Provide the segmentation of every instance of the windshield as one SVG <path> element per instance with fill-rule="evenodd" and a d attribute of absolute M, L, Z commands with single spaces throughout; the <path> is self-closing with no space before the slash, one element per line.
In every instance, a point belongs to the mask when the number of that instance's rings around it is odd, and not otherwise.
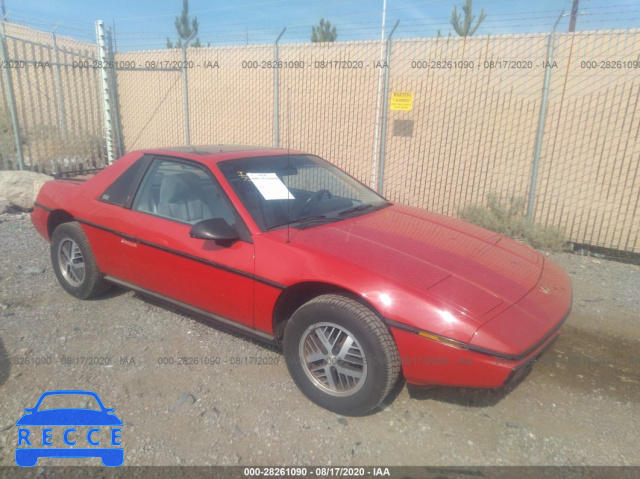
<path fill-rule="evenodd" d="M 72 409 L 76 408 L 97 410 L 100 411 L 101 409 L 93 396 L 83 394 L 79 395 L 75 394 L 55 394 L 44 397 L 38 408 L 38 411 L 53 409 Z"/>
<path fill-rule="evenodd" d="M 260 228 L 264 230 L 274 229 L 289 224 L 293 227 L 303 228 L 323 222 L 336 221 L 384 207 L 388 204 L 385 199 L 327 162 L 317 157 L 309 155 L 285 155 L 231 160 L 219 163 L 220 169 Z"/>

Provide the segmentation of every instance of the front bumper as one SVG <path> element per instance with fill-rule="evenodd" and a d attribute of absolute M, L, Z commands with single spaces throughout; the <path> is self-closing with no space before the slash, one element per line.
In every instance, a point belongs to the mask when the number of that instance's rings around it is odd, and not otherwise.
<path fill-rule="evenodd" d="M 388 319 L 386 321 L 396 341 L 402 361 L 403 372 L 407 382 L 420 385 L 435 384 L 468 387 L 500 387 L 509 382 L 515 381 L 551 345 L 558 335 L 558 331 L 570 313 L 572 298 L 570 279 L 566 272 L 550 261 L 545 261 L 544 269 L 536 285 L 520 300 L 478 328 L 468 343 L 450 339 Z"/>
<path fill-rule="evenodd" d="M 412 332 L 391 326 L 391 330 L 400 352 L 403 374 L 408 383 L 418 385 L 443 385 L 463 387 L 494 388 L 513 382 L 526 372 L 529 366 L 535 362 L 555 340 L 558 335 L 557 330 L 535 349 L 525 356 L 516 358 L 499 356 L 467 349 L 459 348 L 427 339 Z"/>
<path fill-rule="evenodd" d="M 22 467 L 32 467 L 36 465 L 39 458 L 92 458 L 96 457 L 100 458 L 103 464 L 108 467 L 117 467 L 122 465 L 124 461 L 124 452 L 123 448 L 23 448 L 15 450 L 15 458 L 16 464 Z"/>

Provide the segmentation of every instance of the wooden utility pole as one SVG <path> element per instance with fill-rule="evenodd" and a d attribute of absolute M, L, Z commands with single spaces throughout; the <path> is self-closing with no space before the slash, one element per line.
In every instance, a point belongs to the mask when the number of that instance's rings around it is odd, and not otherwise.
<path fill-rule="evenodd" d="M 576 21 L 578 13 L 579 4 L 579 0 L 573 0 L 570 23 L 569 28 L 569 32 L 573 32 L 575 31 Z"/>

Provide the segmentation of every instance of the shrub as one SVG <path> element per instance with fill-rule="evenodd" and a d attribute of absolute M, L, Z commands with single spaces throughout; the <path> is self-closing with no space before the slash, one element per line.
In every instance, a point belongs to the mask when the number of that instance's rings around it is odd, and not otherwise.
<path fill-rule="evenodd" d="M 100 155 L 101 145 L 102 141 L 100 137 L 86 132 L 78 133 L 70 131 L 65 134 L 56 126 L 38 125 L 29 130 L 28 135 L 27 142 L 34 155 L 40 160 L 59 160 L 77 158 L 86 159 L 95 157 Z"/>
<path fill-rule="evenodd" d="M 10 161 L 17 162 L 17 151 L 13 126 L 11 119 L 8 112 L 1 108 L 0 109 L 0 165 Z M 20 131 L 20 140 L 23 146 L 25 143 L 23 131 Z"/>
<path fill-rule="evenodd" d="M 534 248 L 555 251 L 562 251 L 566 246 L 566 240 L 562 231 L 554 226 L 543 227 L 532 222 L 523 214 L 526 201 L 524 197 L 511 197 L 508 201 L 504 202 L 496 192 L 492 192 L 487 195 L 487 206 L 477 204 L 468 206 L 459 211 L 459 215 L 461 219 L 523 242 Z"/>

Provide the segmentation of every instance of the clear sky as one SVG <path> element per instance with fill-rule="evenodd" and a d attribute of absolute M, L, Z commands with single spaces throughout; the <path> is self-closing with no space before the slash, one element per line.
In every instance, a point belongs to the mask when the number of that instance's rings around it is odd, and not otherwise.
<path fill-rule="evenodd" d="M 206 0 L 189 0 L 190 14 L 197 16 L 200 23 L 199 36 L 203 44 L 219 45 L 256 44 L 272 43 L 284 26 L 288 29 L 281 42 L 309 42 L 311 28 L 322 16 L 338 28 L 338 41 L 380 39 L 383 0 L 233 0 L 225 2 Z M 118 51 L 165 48 L 166 38 L 177 39 L 173 20 L 182 10 L 182 0 L 112 0 L 104 2 L 85 0 L 5 0 L 7 19 L 49 32 L 57 26 L 57 33 L 90 42 L 94 41 L 94 22 L 99 19 L 115 28 Z M 566 12 L 558 27 L 559 31 L 567 31 L 573 0 L 473 0 L 473 9 L 476 16 L 483 7 L 487 16 L 475 35 L 513 33 L 549 32 L 563 8 Z M 399 19 L 400 24 L 394 36 L 398 38 L 435 36 L 439 28 L 445 36 L 452 30 L 449 22 L 454 4 L 460 12 L 465 0 L 387 0 L 387 30 Z M 577 30 L 595 30 L 640 28 L 640 0 L 580 0 Z"/>

